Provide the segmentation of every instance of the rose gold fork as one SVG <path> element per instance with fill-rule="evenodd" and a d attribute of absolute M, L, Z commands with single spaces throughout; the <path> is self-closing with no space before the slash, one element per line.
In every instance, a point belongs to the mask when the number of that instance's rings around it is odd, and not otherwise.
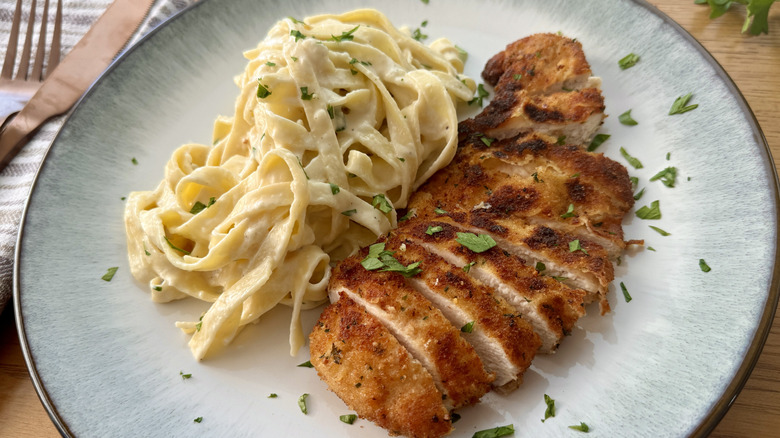
<path fill-rule="evenodd" d="M 45 0 L 39 34 L 39 38 L 31 73 L 28 76 L 36 14 L 36 0 L 32 0 L 24 45 L 16 76 L 12 78 L 16 57 L 22 13 L 22 0 L 17 1 L 5 57 L 0 78 L 0 126 L 4 125 L 9 116 L 16 114 L 30 99 L 40 87 L 45 78 L 59 63 L 61 42 L 62 0 L 58 0 L 52 39 L 46 73 L 43 72 L 44 60 L 46 49 L 46 32 L 48 25 L 48 18 L 49 0 Z"/>

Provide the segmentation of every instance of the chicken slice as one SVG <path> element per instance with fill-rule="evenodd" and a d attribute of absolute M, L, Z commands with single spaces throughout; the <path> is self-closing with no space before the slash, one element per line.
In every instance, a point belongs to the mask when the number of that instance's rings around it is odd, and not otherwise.
<path fill-rule="evenodd" d="M 431 178 L 419 191 L 434 194 L 438 206 L 446 211 L 473 212 L 483 216 L 519 220 L 556 229 L 599 244 L 605 248 L 612 259 L 617 258 L 627 246 L 623 238 L 622 219 L 634 204 L 631 182 L 624 167 L 600 154 L 589 153 L 575 146 L 557 144 L 548 137 L 536 134 L 504 141 L 485 140 L 481 134 L 471 133 L 463 135 L 456 160 Z"/>
<path fill-rule="evenodd" d="M 394 257 L 405 265 L 420 261 L 423 268 L 420 274 L 407 281 L 433 303 L 462 332 L 462 336 L 471 344 L 479 355 L 487 371 L 495 374 L 494 386 L 505 391 L 514 390 L 522 381 L 522 376 L 542 343 L 530 324 L 523 319 L 514 308 L 495 295 L 492 290 L 470 277 L 461 266 L 453 266 L 440 257 L 427 251 L 422 247 L 404 238 L 402 231 L 401 235 L 388 238 L 386 249 L 395 251 Z"/>
<path fill-rule="evenodd" d="M 405 282 L 403 276 L 397 273 L 365 270 L 360 261 L 369 253 L 365 247 L 361 252 L 343 261 L 333 270 L 329 286 L 331 302 L 338 298 L 339 294 L 343 293 L 365 308 L 385 326 L 399 341 L 431 374 L 439 389 L 446 396 L 445 406 L 449 409 L 475 404 L 490 388 L 495 376 L 487 372 L 473 347 L 460 336 L 460 331 L 452 325 L 436 307 L 416 290 Z"/>
<path fill-rule="evenodd" d="M 483 72 L 483 78 L 494 87 L 494 97 L 484 111 L 466 123 L 475 130 L 494 138 L 507 138 L 532 130 L 559 138 L 564 137 L 574 144 L 588 144 L 604 119 L 604 101 L 600 91 L 601 80 L 591 76 L 590 67 L 586 60 L 580 43 L 562 36 L 551 34 L 536 34 L 509 44 L 506 49 L 489 60 Z"/>
<path fill-rule="evenodd" d="M 586 290 L 585 305 L 598 299 L 601 315 L 608 313 L 610 308 L 607 296 L 609 283 L 614 279 L 614 268 L 604 248 L 593 242 L 543 226 L 533 225 L 519 221 L 480 215 L 478 209 L 468 213 L 430 210 L 437 205 L 430 193 L 418 191 L 410 202 L 410 208 L 414 209 L 419 220 L 438 220 L 456 225 L 473 234 L 486 234 L 495 240 L 500 248 L 521 258 L 527 265 L 534 266 L 540 262 L 545 265 L 547 274 L 572 287 Z"/>
<path fill-rule="evenodd" d="M 323 381 L 353 410 L 361 417 L 371 421 L 395 434 L 418 438 L 441 437 L 449 434 L 452 430 L 451 416 L 442 401 L 442 395 L 436 387 L 432 377 L 417 360 L 413 358 L 388 330 L 364 309 L 347 297 L 342 297 L 337 302 L 325 308 L 309 337 L 310 341 L 311 361 Z"/>
<path fill-rule="evenodd" d="M 577 320 L 585 314 L 583 301 L 587 293 L 580 289 L 573 289 L 546 275 L 546 267 L 537 269 L 527 265 L 519 258 L 497 247 L 492 248 L 484 252 L 477 254 L 456 241 L 457 233 L 466 231 L 450 223 L 438 221 L 416 221 L 404 227 L 401 231 L 404 237 L 411 240 L 455 266 L 470 266 L 468 274 L 491 288 L 518 311 L 524 320 L 529 322 L 541 339 L 540 353 L 554 353 L 563 337 L 572 331 Z"/>

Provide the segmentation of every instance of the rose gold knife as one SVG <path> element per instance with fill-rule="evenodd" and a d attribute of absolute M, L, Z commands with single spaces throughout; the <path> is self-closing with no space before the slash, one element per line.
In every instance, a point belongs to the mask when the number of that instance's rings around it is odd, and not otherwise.
<path fill-rule="evenodd" d="M 4 168 L 22 147 L 31 134 L 48 119 L 68 111 L 112 61 L 129 40 L 146 16 L 154 0 L 115 0 L 98 19 L 94 25 L 46 79 L 38 91 L 10 123 L 5 128 L 0 136 L 0 171 Z"/>

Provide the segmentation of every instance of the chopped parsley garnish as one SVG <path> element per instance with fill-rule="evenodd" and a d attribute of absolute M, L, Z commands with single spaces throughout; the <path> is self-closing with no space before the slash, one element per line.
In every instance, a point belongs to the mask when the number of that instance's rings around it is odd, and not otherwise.
<path fill-rule="evenodd" d="M 587 149 L 587 151 L 593 151 L 596 149 L 608 139 L 612 136 L 608 134 L 597 134 L 593 139 L 589 145 Z"/>
<path fill-rule="evenodd" d="M 567 211 L 563 215 L 562 213 L 561 218 L 568 218 L 573 217 L 575 216 L 574 211 L 574 206 L 573 204 L 569 204 Z"/>
<path fill-rule="evenodd" d="M 350 425 L 354 423 L 357 418 L 357 414 L 349 414 L 347 415 L 341 415 L 339 418 L 343 423 L 350 424 Z"/>
<path fill-rule="evenodd" d="M 544 181 L 539 178 L 537 172 L 533 172 L 531 176 L 533 177 L 534 181 L 534 182 L 539 183 L 543 183 Z"/>
<path fill-rule="evenodd" d="M 666 155 L 666 160 L 669 161 L 671 157 L 671 152 L 668 152 Z"/>
<path fill-rule="evenodd" d="M 272 62 L 269 61 L 265 63 L 265 65 L 271 67 L 276 66 L 276 64 Z"/>
<path fill-rule="evenodd" d="M 189 212 L 192 214 L 196 214 L 209 207 L 215 203 L 216 202 L 216 198 L 214 197 L 210 197 L 208 205 L 206 205 L 198 201 L 197 200 Z"/>
<path fill-rule="evenodd" d="M 668 236 L 672 234 L 670 233 L 657 227 L 651 225 L 649 227 L 657 232 L 663 236 Z"/>
<path fill-rule="evenodd" d="M 428 3 L 429 5 L 429 0 L 421 0 L 422 3 L 427 5 Z"/>
<path fill-rule="evenodd" d="M 349 209 L 351 210 L 342 211 L 341 214 L 346 216 L 350 216 L 358 212 L 357 211 L 356 209 Z"/>
<path fill-rule="evenodd" d="M 134 157 L 132 157 L 131 160 L 132 164 L 137 165 L 138 163 L 137 159 Z"/>
<path fill-rule="evenodd" d="M 469 273 L 472 266 L 476 264 L 475 260 L 463 266 L 462 269 L 465 273 Z"/>
<path fill-rule="evenodd" d="M 472 438 L 498 438 L 514 434 L 515 430 L 513 424 L 508 424 L 510 425 L 501 426 L 490 429 L 483 430 L 475 432 L 472 436 Z"/>
<path fill-rule="evenodd" d="M 494 140 L 496 139 L 489 138 L 483 135 L 480 139 L 486 146 L 491 146 L 492 142 L 496 141 Z"/>
<path fill-rule="evenodd" d="M 513 77 L 514 80 L 521 80 L 523 76 L 522 74 L 514 74 Z"/>
<path fill-rule="evenodd" d="M 191 254 L 190 251 L 185 250 L 178 247 L 173 244 L 167 237 L 168 236 L 164 236 L 165 241 L 166 241 L 171 248 L 184 254 L 189 255 Z"/>
<path fill-rule="evenodd" d="M 339 36 L 331 35 L 331 39 L 337 42 L 348 41 L 352 41 L 354 38 L 353 33 L 361 26 L 359 25 L 346 32 L 341 32 L 343 33 Z"/>
<path fill-rule="evenodd" d="M 440 208 L 437 208 L 433 211 L 437 214 L 440 215 L 444 215 L 448 213 L 447 211 Z"/>
<path fill-rule="evenodd" d="M 402 162 L 405 162 L 405 158 L 401 157 L 397 157 L 398 160 Z"/>
<path fill-rule="evenodd" d="M 637 210 L 635 214 L 638 218 L 648 220 L 654 220 L 661 219 L 660 202 L 657 200 L 651 202 L 650 206 L 644 206 Z"/>
<path fill-rule="evenodd" d="M 629 126 L 633 126 L 638 125 L 638 122 L 634 120 L 631 116 L 631 111 L 633 110 L 628 110 L 619 116 L 618 118 L 621 124 Z"/>
<path fill-rule="evenodd" d="M 543 422 L 549 418 L 551 417 L 555 417 L 555 400 L 550 397 L 549 395 L 545 394 L 544 395 L 544 400 L 546 405 L 546 409 L 544 419 L 540 420 Z"/>
<path fill-rule="evenodd" d="M 392 211 L 393 209 L 389 202 L 386 198 L 384 194 L 378 194 L 373 197 L 372 204 L 373 207 L 378 209 L 386 214 Z"/>
<path fill-rule="evenodd" d="M 272 93 L 267 87 L 260 82 L 260 79 L 258 79 L 258 82 L 257 97 L 262 99 L 267 97 L 271 95 Z"/>
<path fill-rule="evenodd" d="M 625 70 L 629 68 L 634 66 L 640 60 L 639 56 L 633 53 L 630 53 L 618 61 L 619 66 L 621 70 Z"/>
<path fill-rule="evenodd" d="M 571 425 L 567 427 L 570 429 L 575 430 L 587 433 L 590 430 L 587 424 L 583 422 L 582 422 L 578 425 Z"/>
<path fill-rule="evenodd" d="M 301 99 L 304 100 L 311 100 L 314 95 L 308 93 L 308 87 L 300 87 L 301 93 Z"/>
<path fill-rule="evenodd" d="M 633 177 L 629 177 L 632 187 L 632 190 L 634 190 L 637 188 L 639 180 L 638 177 L 631 176 Z"/>
<path fill-rule="evenodd" d="M 313 368 L 314 367 L 311 362 L 312 361 L 307 361 L 297 365 L 297 367 Z"/>
<path fill-rule="evenodd" d="M 692 93 L 688 93 L 687 95 L 683 96 L 677 98 L 671 107 L 668 114 L 670 115 L 681 114 L 692 110 L 697 108 L 699 104 L 687 105 L 692 96 Z"/>
<path fill-rule="evenodd" d="M 415 209 L 409 209 L 402 217 L 397 220 L 400 222 L 406 221 L 408 220 L 413 217 L 414 217 L 415 213 Z"/>
<path fill-rule="evenodd" d="M 468 52 L 462 48 L 457 45 L 454 46 L 458 53 L 458 56 L 461 61 L 465 63 L 468 58 Z"/>
<path fill-rule="evenodd" d="M 497 244 L 491 236 L 484 234 L 477 235 L 473 233 L 464 233 L 458 232 L 457 235 L 456 241 L 474 252 L 479 253 L 485 252 L 495 246 Z"/>
<path fill-rule="evenodd" d="M 183 373 L 183 371 L 180 371 L 180 375 L 183 381 L 184 380 L 189 379 L 193 376 L 192 375 L 191 373 Z"/>
<path fill-rule="evenodd" d="M 279 396 L 275 393 L 270 393 L 272 394 L 269 394 L 267 398 L 276 398 Z"/>
<path fill-rule="evenodd" d="M 620 286 L 626 303 L 630 302 L 632 299 L 626 287 L 622 281 L 620 284 Z"/>
<path fill-rule="evenodd" d="M 432 235 L 436 233 L 440 232 L 444 229 L 443 228 L 442 226 L 430 226 L 430 224 L 425 232 L 428 235 Z"/>
<path fill-rule="evenodd" d="M 569 248 L 570 252 L 581 251 L 585 254 L 588 255 L 587 251 L 583 248 L 582 247 L 579 239 L 575 239 L 575 240 L 569 242 Z"/>
<path fill-rule="evenodd" d="M 301 39 L 305 39 L 307 37 L 299 31 L 297 30 L 291 30 L 290 35 L 294 36 L 296 42 Z"/>
<path fill-rule="evenodd" d="M 427 34 L 423 34 L 420 28 L 416 28 L 412 33 L 412 38 L 416 40 L 421 42 L 429 37 Z M 425 21 L 420 25 L 424 28 L 427 24 L 427 21 Z"/>
<path fill-rule="evenodd" d="M 420 267 L 421 262 L 415 262 L 405 266 L 393 257 L 394 252 L 385 250 L 385 242 L 370 245 L 368 255 L 361 261 L 361 265 L 367 270 L 372 270 L 381 269 L 381 271 L 397 272 L 407 278 L 412 277 L 423 271 Z"/>
<path fill-rule="evenodd" d="M 556 143 L 558 145 L 565 145 L 566 137 L 565 135 L 564 135 L 557 138 Z"/>
<path fill-rule="evenodd" d="M 152 288 L 156 291 L 162 291 L 162 286 L 155 286 Z"/>
<path fill-rule="evenodd" d="M 653 247 L 649 246 L 647 246 L 647 249 L 651 251 L 656 252 L 656 251 Z"/>
<path fill-rule="evenodd" d="M 541 273 L 542 272 L 546 270 L 546 266 L 541 262 L 537 262 L 535 266 L 536 271 Z"/>
<path fill-rule="evenodd" d="M 146 256 L 150 256 L 151 254 L 146 247 L 145 241 L 144 243 L 143 241 L 143 245 L 144 251 Z"/>
<path fill-rule="evenodd" d="M 126 196 L 125 198 L 124 196 L 120 198 L 123 202 L 124 201 L 126 200 Z"/>
<path fill-rule="evenodd" d="M 201 416 L 202 417 L 198 417 L 193 420 L 196 423 L 201 423 L 203 421 L 203 417 Z"/>
<path fill-rule="evenodd" d="M 660 179 L 663 184 L 668 187 L 674 188 L 677 175 L 677 171 L 676 167 L 668 167 L 658 173 L 649 179 L 651 181 L 655 181 Z"/>
<path fill-rule="evenodd" d="M 294 61 L 292 62 L 297 62 L 298 58 L 294 56 L 291 56 L 291 59 Z"/>
<path fill-rule="evenodd" d="M 472 333 L 475 322 L 476 321 L 470 321 L 461 327 L 461 332 L 468 333 Z"/>
<path fill-rule="evenodd" d="M 304 22 L 295 18 L 291 16 L 286 17 L 291 20 L 293 23 L 298 24 L 305 24 Z"/>
<path fill-rule="evenodd" d="M 621 155 L 635 168 L 638 169 L 644 168 L 641 162 L 636 158 L 630 155 L 625 149 L 626 148 L 621 147 L 620 150 Z"/>
<path fill-rule="evenodd" d="M 306 400 L 309 395 L 308 393 L 305 393 L 299 397 L 298 401 L 298 405 L 300 409 L 303 414 L 307 414 L 307 409 Z"/>
<path fill-rule="evenodd" d="M 476 96 L 467 103 L 470 105 L 477 103 L 481 108 L 483 104 L 483 99 L 489 97 L 489 92 L 486 91 L 483 84 L 479 84 L 477 90 L 477 96 Z"/>
<path fill-rule="evenodd" d="M 100 278 L 105 281 L 110 282 L 114 276 L 118 269 L 118 267 L 110 267 L 109 269 L 108 267 L 106 274 L 105 274 Z"/>
<path fill-rule="evenodd" d="M 335 118 L 335 114 L 333 106 L 329 105 L 327 105 L 327 111 L 331 120 L 332 120 Z"/>
<path fill-rule="evenodd" d="M 699 261 L 699 265 L 701 270 L 706 273 L 711 271 L 711 269 L 705 261 L 704 259 L 700 259 Z"/>
<path fill-rule="evenodd" d="M 335 195 L 339 193 L 340 193 L 340 188 L 338 185 L 331 183 L 329 183 L 331 190 L 332 194 Z"/>
<path fill-rule="evenodd" d="M 633 196 L 635 200 L 640 200 L 643 195 L 645 191 L 645 188 L 643 188 Z"/>
<path fill-rule="evenodd" d="M 567 277 L 561 276 L 550 276 L 555 280 L 561 282 L 567 280 Z"/>

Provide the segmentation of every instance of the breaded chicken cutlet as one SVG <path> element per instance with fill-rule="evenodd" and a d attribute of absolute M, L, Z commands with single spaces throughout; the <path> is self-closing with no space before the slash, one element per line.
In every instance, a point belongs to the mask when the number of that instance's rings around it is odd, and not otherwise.
<path fill-rule="evenodd" d="M 599 79 L 593 77 L 579 42 L 558 35 L 540 34 L 517 40 L 488 62 L 482 77 L 495 88 L 493 101 L 476 117 L 460 123 L 458 150 L 452 163 L 435 174 L 413 194 L 407 206 L 410 219 L 369 247 L 341 262 L 333 271 L 329 286 L 331 302 L 310 336 L 312 363 L 328 386 L 361 416 L 387 429 L 390 433 L 418 437 L 444 436 L 452 431 L 450 413 L 454 409 L 476 403 L 491 387 L 504 392 L 517 388 L 536 353 L 554 353 L 565 335 L 571 332 L 589 302 L 598 301 L 602 315 L 611 309 L 605 293 L 614 277 L 613 262 L 626 247 L 621 223 L 634 204 L 631 184 L 625 167 L 601 155 L 586 151 L 586 146 L 605 117 Z M 368 374 L 364 371 L 368 362 L 373 369 L 409 369 L 409 373 L 388 372 Z M 360 379 L 372 379 L 370 388 L 353 382 L 358 374 Z M 340 352 L 337 364 L 332 358 L 335 347 Z M 410 379 L 420 384 L 411 390 Z M 364 324 L 364 330 L 349 324 Z"/>

